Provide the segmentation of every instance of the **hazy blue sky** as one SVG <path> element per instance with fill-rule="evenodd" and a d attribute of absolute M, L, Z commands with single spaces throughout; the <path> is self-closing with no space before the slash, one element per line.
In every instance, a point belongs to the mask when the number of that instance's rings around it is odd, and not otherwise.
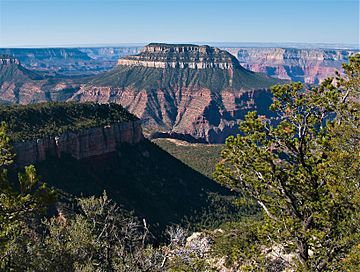
<path fill-rule="evenodd" d="M 159 42 L 297 42 L 310 43 L 314 42 L 329 43 L 346 43 L 359 44 L 359 0 L 180 0 L 134 0 L 130 1 L 120 0 L 0 0 L 0 46 L 24 46 L 35 45 L 50 46 L 63 45 L 96 44 L 136 43 Z"/>

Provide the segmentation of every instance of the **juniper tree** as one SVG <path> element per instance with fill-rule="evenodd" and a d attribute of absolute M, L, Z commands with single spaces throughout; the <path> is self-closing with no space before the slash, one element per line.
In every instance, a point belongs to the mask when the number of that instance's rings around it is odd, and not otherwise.
<path fill-rule="evenodd" d="M 359 246 L 359 206 L 360 202 L 359 159 L 360 150 L 359 141 L 359 110 L 360 54 L 350 58 L 350 63 L 344 66 L 345 76 L 341 77 L 338 73 L 336 80 L 328 78 L 318 87 L 307 89 L 300 83 L 277 85 L 272 88 L 273 102 L 270 108 L 277 116 L 271 121 L 251 111 L 240 124 L 241 134 L 229 137 L 221 154 L 221 159 L 214 174 L 216 180 L 243 194 L 250 200 L 255 202 L 262 208 L 264 215 L 262 242 L 265 247 L 282 246 L 295 255 L 296 259 L 289 264 L 295 266 L 298 271 L 336 271 L 344 269 L 343 263 L 349 259 L 349 252 Z"/>
<path fill-rule="evenodd" d="M 0 127 L 0 218 L 0 268 L 9 270 L 16 265 L 15 263 L 17 258 L 22 258 L 18 255 L 22 251 L 26 251 L 26 246 L 28 242 L 27 235 L 29 230 L 28 225 L 34 217 L 38 217 L 53 200 L 55 195 L 53 191 L 47 188 L 46 184 L 41 182 L 39 176 L 37 175 L 35 167 L 31 165 L 26 167 L 24 172 L 18 174 L 18 179 L 17 183 L 11 183 L 8 178 L 8 168 L 12 165 L 15 155 L 12 148 L 5 123 L 2 123 Z"/>

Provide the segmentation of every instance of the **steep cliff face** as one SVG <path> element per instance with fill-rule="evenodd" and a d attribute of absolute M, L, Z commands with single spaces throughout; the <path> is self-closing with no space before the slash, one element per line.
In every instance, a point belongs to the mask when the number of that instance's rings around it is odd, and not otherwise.
<path fill-rule="evenodd" d="M 196 138 L 202 138 L 209 142 L 223 142 L 227 136 L 234 133 L 238 120 L 249 110 L 266 110 L 271 98 L 266 90 L 278 81 L 261 74 L 244 69 L 232 55 L 225 51 L 207 46 L 155 44 L 150 44 L 144 48 L 143 52 L 137 55 L 123 58 L 118 61 L 119 65 L 111 71 L 97 76 L 73 95 L 71 99 L 76 101 L 113 102 L 121 104 L 144 121 L 145 130 L 150 133 L 155 131 L 174 132 L 181 134 L 188 134 Z"/>
<path fill-rule="evenodd" d="M 326 78 L 333 75 L 337 69 L 340 72 L 342 72 L 342 63 L 347 62 L 349 55 L 353 54 L 359 50 L 321 49 L 306 49 L 284 48 L 229 48 L 228 50 L 238 58 L 241 65 L 253 71 L 266 73 L 268 75 L 277 78 L 303 82 L 313 84 L 317 84 Z"/>
<path fill-rule="evenodd" d="M 46 78 L 39 74 L 23 67 L 18 59 L 6 56 L 0 56 L 0 101 L 4 103 L 10 103 L 27 104 L 36 102 L 55 101 L 61 101 L 65 100 L 78 89 L 78 86 L 69 81 L 66 82 L 62 80 L 51 78 Z"/>
<path fill-rule="evenodd" d="M 118 104 L 78 103 L 43 103 L 34 105 L 23 105 L 0 106 L 0 120 L 8 123 L 8 135 L 15 141 L 14 146 L 16 154 L 14 168 L 9 169 L 10 176 L 16 179 L 17 171 L 23 171 L 22 165 L 34 164 L 38 173 L 50 186 L 59 189 L 58 205 L 62 208 L 73 210 L 71 198 L 75 197 L 99 195 L 106 191 L 110 198 L 119 205 L 134 212 L 140 218 L 145 218 L 151 228 L 152 233 L 158 229 L 160 233 L 166 225 L 179 224 L 186 218 L 197 219 L 196 215 L 205 213 L 209 215 L 209 219 L 213 220 L 217 213 L 209 214 L 217 206 L 210 197 L 221 199 L 222 206 L 231 193 L 224 188 L 197 172 L 147 140 L 143 138 L 140 121 Z"/>
<path fill-rule="evenodd" d="M 127 45 L 116 47 L 67 48 L 0 48 L 0 55 L 9 55 L 19 59 L 25 68 L 40 70 L 55 75 L 91 75 L 110 70 L 115 67 L 121 57 L 120 63 L 124 65 L 129 65 L 133 61 L 148 67 L 154 67 L 175 66 L 178 61 L 179 66 L 193 65 L 191 61 L 184 59 L 180 61 L 182 55 L 192 55 L 193 59 L 196 59 L 197 54 L 202 54 L 198 51 L 192 52 L 196 48 L 206 51 L 211 48 L 205 46 L 187 45 L 179 46 L 175 48 L 162 44 L 153 44 L 144 48 L 137 45 Z M 227 51 L 239 59 L 242 66 L 248 69 L 258 72 L 262 72 L 274 77 L 292 80 L 298 80 L 309 83 L 316 83 L 320 81 L 335 70 L 341 70 L 341 63 L 347 61 L 348 55 L 358 51 L 354 49 L 339 49 L 321 48 L 320 46 L 307 49 L 302 45 L 293 44 L 280 46 L 272 44 L 250 44 L 246 47 L 241 47 L 241 45 L 234 45 L 231 47 L 222 47 L 220 51 Z M 165 53 L 166 49 L 174 54 L 166 61 L 155 62 L 145 56 L 157 54 L 157 58 L 163 57 L 167 58 L 171 55 Z M 123 58 L 125 56 L 134 55 L 142 52 L 141 55 L 133 58 L 129 57 Z M 211 59 L 208 65 L 212 66 L 216 64 Z M 333 48 L 338 48 L 335 44 Z"/>
<path fill-rule="evenodd" d="M 180 45 L 160 44 L 153 43 L 144 47 L 141 53 L 133 56 L 129 56 L 119 59 L 118 65 L 131 66 L 140 66 L 154 68 L 179 68 L 202 69 L 210 68 L 231 69 L 242 69 L 236 59 L 225 51 L 207 46 L 201 46 L 189 44 Z"/>
<path fill-rule="evenodd" d="M 119 144 L 127 143 L 132 144 L 139 143 L 143 138 L 140 121 L 129 121 L 131 122 L 119 123 L 115 123 L 111 125 L 103 127 L 96 127 L 88 129 L 83 129 L 76 132 L 67 132 L 57 136 L 46 137 L 36 140 L 14 143 L 14 148 L 17 155 L 15 160 L 18 166 L 23 166 L 43 161 L 50 155 L 59 158 L 64 154 L 70 155 L 77 160 L 94 157 L 114 152 Z"/>

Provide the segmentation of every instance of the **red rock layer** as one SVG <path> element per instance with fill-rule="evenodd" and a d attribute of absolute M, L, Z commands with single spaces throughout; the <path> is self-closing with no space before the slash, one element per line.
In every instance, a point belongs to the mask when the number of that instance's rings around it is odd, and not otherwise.
<path fill-rule="evenodd" d="M 218 95 L 214 95 L 210 90 L 205 88 L 197 89 L 182 88 L 169 91 L 161 89 L 149 91 L 143 90 L 136 90 L 133 88 L 122 88 L 100 87 L 83 86 L 71 99 L 72 100 L 83 102 L 89 101 L 103 103 L 112 102 L 119 103 L 142 120 L 146 131 L 151 132 L 157 131 L 174 132 L 181 134 L 188 134 L 196 138 L 201 138 L 211 143 L 223 143 L 227 136 L 238 132 L 236 124 L 240 121 L 249 110 L 257 110 L 256 100 L 261 102 L 266 110 L 270 102 L 269 92 L 263 89 L 247 91 L 243 90 L 234 91 L 232 90 L 224 90 Z"/>
<path fill-rule="evenodd" d="M 119 123 L 115 123 L 110 126 L 93 128 L 81 130 L 77 132 L 69 132 L 53 137 L 46 137 L 32 141 L 20 142 L 14 143 L 14 148 L 17 155 L 16 158 L 16 164 L 20 166 L 24 166 L 45 160 L 48 155 L 59 157 L 64 153 L 69 154 L 76 159 L 83 159 L 91 157 L 103 155 L 108 153 L 115 152 L 118 144 L 123 143 L 130 143 L 132 144 L 140 142 L 143 138 L 140 120 L 135 122 Z"/>

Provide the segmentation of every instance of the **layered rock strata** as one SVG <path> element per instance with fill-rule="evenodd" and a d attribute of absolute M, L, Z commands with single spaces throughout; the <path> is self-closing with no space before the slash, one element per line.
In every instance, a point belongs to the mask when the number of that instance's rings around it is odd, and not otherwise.
<path fill-rule="evenodd" d="M 102 155 L 116 151 L 117 146 L 122 143 L 128 143 L 132 144 L 139 143 L 143 138 L 141 124 L 140 120 L 122 123 L 115 123 L 109 126 L 103 127 L 96 127 L 88 129 L 84 129 L 76 132 L 67 132 L 58 136 L 46 137 L 34 141 L 18 142 L 14 143 L 14 148 L 17 155 L 15 161 L 18 166 L 23 166 L 43 161 L 49 156 L 54 156 L 60 158 L 62 154 L 66 153 L 78 160 Z"/>
<path fill-rule="evenodd" d="M 70 80 L 66 80 L 48 77 L 45 77 L 38 73 L 23 67 L 17 58 L 2 56 L 4 57 L 0 57 L 0 102 L 5 103 L 30 104 L 31 103 L 51 101 L 64 101 L 79 88 L 79 84 L 75 84 Z"/>
<path fill-rule="evenodd" d="M 140 54 L 120 59 L 117 67 L 107 73 L 97 76 L 72 96 L 70 100 L 82 102 L 89 101 L 101 103 L 111 102 L 120 104 L 132 113 L 143 120 L 146 131 L 150 134 L 154 132 L 164 132 L 170 135 L 186 135 L 212 143 L 222 143 L 227 136 L 238 133 L 237 124 L 249 110 L 257 110 L 262 114 L 266 114 L 271 100 L 267 89 L 280 81 L 255 72 L 244 69 L 236 58 L 226 51 L 207 46 L 156 44 L 148 44 Z"/>
<path fill-rule="evenodd" d="M 153 43 L 144 47 L 143 51 L 139 54 L 133 56 L 129 56 L 119 59 L 118 65 L 131 66 L 140 66 L 152 68 L 179 68 L 202 69 L 211 68 L 230 69 L 239 68 L 240 66 L 238 62 L 235 58 L 225 51 L 205 45 L 204 46 L 192 45 L 182 45 L 160 44 Z"/>
<path fill-rule="evenodd" d="M 317 84 L 321 82 L 329 76 L 334 76 L 336 70 L 342 73 L 342 63 L 347 62 L 350 55 L 354 54 L 360 50 L 330 49 L 308 49 L 286 48 L 227 48 L 227 50 L 237 57 L 241 65 L 246 68 L 256 72 L 261 72 L 273 77 L 312 84 Z"/>

